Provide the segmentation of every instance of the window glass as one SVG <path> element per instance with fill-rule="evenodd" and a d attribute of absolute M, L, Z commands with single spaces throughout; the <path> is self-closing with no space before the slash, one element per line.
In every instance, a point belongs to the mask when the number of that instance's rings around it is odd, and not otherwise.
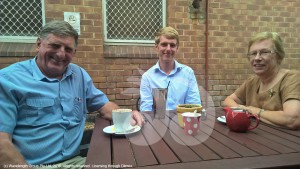
<path fill-rule="evenodd" d="M 104 31 L 106 43 L 120 42 L 149 43 L 154 43 L 154 33 L 159 29 L 165 25 L 166 7 L 166 0 L 103 0 Z"/>
<path fill-rule="evenodd" d="M 38 33 L 43 25 L 44 14 L 43 9 L 44 3 L 43 5 L 44 0 L 0 0 L 0 17 L 1 15 L 0 23 L 1 27 L 0 28 L 0 40 L 6 42 L 35 42 Z"/>

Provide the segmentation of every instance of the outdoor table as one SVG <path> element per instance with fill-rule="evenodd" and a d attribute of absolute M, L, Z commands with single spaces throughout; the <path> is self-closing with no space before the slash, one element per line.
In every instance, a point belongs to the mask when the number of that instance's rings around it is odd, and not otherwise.
<path fill-rule="evenodd" d="M 230 131 L 226 124 L 221 123 L 215 119 L 225 113 L 221 108 L 207 109 L 207 119 L 200 122 L 200 128 L 199 133 L 195 136 L 186 135 L 183 130 L 178 124 L 176 111 L 168 111 L 165 119 L 155 119 L 152 112 L 143 112 L 146 122 L 140 131 L 129 135 L 115 135 L 107 134 L 102 131 L 105 127 L 111 125 L 110 121 L 97 117 L 95 121 L 95 128 L 94 128 L 87 156 L 85 168 L 141 168 L 146 169 L 155 168 L 159 169 L 196 168 L 228 168 L 232 169 L 239 168 L 300 168 L 300 131 L 290 130 L 271 126 L 261 122 L 256 129 L 242 133 Z"/>

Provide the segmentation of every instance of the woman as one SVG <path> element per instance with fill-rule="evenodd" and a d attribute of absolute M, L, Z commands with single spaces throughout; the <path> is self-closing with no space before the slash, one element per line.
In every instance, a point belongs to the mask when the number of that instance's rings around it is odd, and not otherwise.
<path fill-rule="evenodd" d="M 300 129 L 300 71 L 294 70 L 290 70 L 281 68 L 281 64 L 285 54 L 282 40 L 278 34 L 273 32 L 261 32 L 254 36 L 250 41 L 248 47 L 248 54 L 247 54 L 250 65 L 256 76 L 249 78 L 232 94 L 225 99 L 222 106 L 236 107 L 240 107 L 247 110 L 251 113 L 259 116 L 260 120 L 271 125 L 283 127 L 291 129 Z"/>

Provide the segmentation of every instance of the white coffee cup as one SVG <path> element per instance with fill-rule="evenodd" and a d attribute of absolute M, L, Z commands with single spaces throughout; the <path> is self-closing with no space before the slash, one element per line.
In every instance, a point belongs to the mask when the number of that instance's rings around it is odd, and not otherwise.
<path fill-rule="evenodd" d="M 131 109 L 114 109 L 116 110 L 112 110 L 112 118 L 115 130 L 115 132 L 124 132 L 128 130 L 131 124 L 130 125 L 131 121 L 132 111 Z"/>

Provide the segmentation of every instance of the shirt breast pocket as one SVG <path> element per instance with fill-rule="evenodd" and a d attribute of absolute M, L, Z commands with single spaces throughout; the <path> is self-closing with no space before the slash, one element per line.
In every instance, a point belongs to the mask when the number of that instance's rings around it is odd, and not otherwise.
<path fill-rule="evenodd" d="M 83 106 L 83 99 L 79 97 L 76 97 L 74 100 L 74 106 L 73 111 L 75 114 L 75 121 L 78 122 L 79 122 L 83 120 L 84 113 Z"/>
<path fill-rule="evenodd" d="M 26 99 L 26 108 L 21 111 L 21 116 L 25 116 L 26 120 L 25 120 L 27 124 L 32 124 L 39 125 L 43 124 L 50 123 L 56 118 L 57 114 L 55 116 L 54 103 L 55 105 L 55 100 L 52 98 L 30 98 Z"/>

